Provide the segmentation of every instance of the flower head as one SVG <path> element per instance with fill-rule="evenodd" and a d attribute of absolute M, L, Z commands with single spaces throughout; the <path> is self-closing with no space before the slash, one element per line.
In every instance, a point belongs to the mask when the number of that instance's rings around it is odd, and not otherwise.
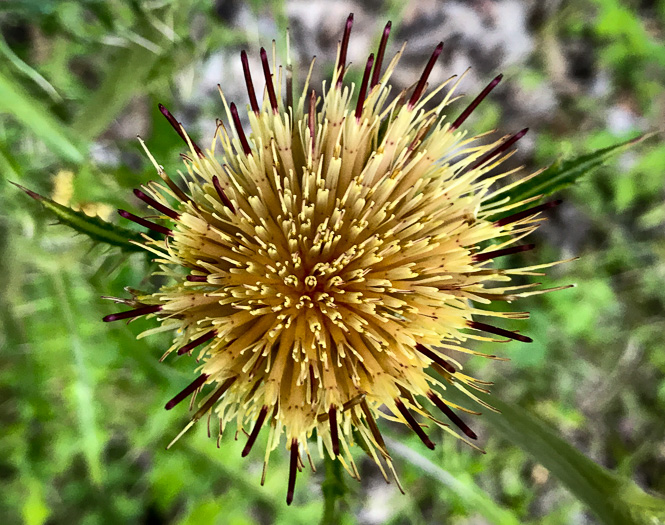
<path fill-rule="evenodd" d="M 377 53 L 368 57 L 360 86 L 345 84 L 346 54 L 353 18 L 347 20 L 332 79 L 317 92 L 306 84 L 296 98 L 288 69 L 272 67 L 264 48 L 260 53 L 266 85 L 263 101 L 257 99 L 245 51 L 241 56 L 249 97 L 249 135 L 243 129 L 237 107 L 222 96 L 228 125 L 219 122 L 212 146 L 205 151 L 192 141 L 175 118 L 160 105 L 163 114 L 188 145 L 186 191 L 175 184 L 148 152 L 162 180 L 135 191 L 135 195 L 162 215 L 157 224 L 120 209 L 121 215 L 164 236 L 160 240 L 145 236 L 144 248 L 156 254 L 161 270 L 171 281 L 157 292 L 136 297 L 131 310 L 105 317 L 107 321 L 154 315 L 162 325 L 154 331 L 174 330 L 174 343 L 166 353 L 197 354 L 198 378 L 166 404 L 168 410 L 189 396 L 204 390 L 206 397 L 185 430 L 213 410 L 220 418 L 220 433 L 232 420 L 249 435 L 243 456 L 248 454 L 263 428 L 269 434 L 264 463 L 284 439 L 291 458 L 286 502 L 291 502 L 302 452 L 309 457 L 310 438 L 315 434 L 320 453 L 339 459 L 353 477 L 359 476 L 349 447 L 357 440 L 381 468 L 394 469 L 376 419 L 396 420 L 410 427 L 430 449 L 435 446 L 417 419 L 424 419 L 470 444 L 477 437 L 458 414 L 465 409 L 446 400 L 441 391 L 451 385 L 474 397 L 469 388 L 483 390 L 485 383 L 466 375 L 455 358 L 457 352 L 476 354 L 467 346 L 470 339 L 506 338 L 529 343 L 531 338 L 478 320 L 482 316 L 525 318 L 526 314 L 484 310 L 485 305 L 534 293 L 530 285 L 511 285 L 512 276 L 532 274 L 538 268 L 494 269 L 492 259 L 534 248 L 518 242 L 537 227 L 539 214 L 557 203 L 548 203 L 509 215 L 509 210 L 524 209 L 524 203 L 495 199 L 517 182 L 497 188 L 497 182 L 514 172 L 491 174 L 526 130 L 486 146 L 460 129 L 467 117 L 501 80 L 500 75 L 452 122 L 442 115 L 457 86 L 453 77 L 426 95 L 428 78 L 443 47 L 437 46 L 414 87 L 390 100 L 390 79 L 404 48 L 383 68 L 390 23 L 386 26 Z M 433 95 L 451 86 L 442 103 L 428 108 Z M 437 410 L 449 423 L 438 420 Z"/>

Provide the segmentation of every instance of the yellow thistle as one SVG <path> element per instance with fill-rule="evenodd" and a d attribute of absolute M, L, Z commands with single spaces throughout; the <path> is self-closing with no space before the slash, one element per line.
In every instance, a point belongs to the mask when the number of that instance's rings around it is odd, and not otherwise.
<path fill-rule="evenodd" d="M 297 471 L 301 469 L 315 433 L 319 454 L 337 458 L 354 478 L 359 476 L 350 448 L 354 439 L 372 456 L 385 476 L 384 463 L 394 475 L 392 462 L 376 420 L 383 417 L 410 427 L 430 449 L 435 447 L 417 419 L 424 419 L 470 444 L 477 436 L 455 412 L 467 410 L 446 400 L 441 391 L 452 385 L 478 401 L 467 387 L 483 391 L 485 383 L 463 373 L 454 353 L 479 354 L 466 346 L 469 339 L 494 340 L 492 336 L 530 342 L 527 336 L 478 321 L 476 317 L 525 318 L 526 313 L 504 313 L 482 309 L 494 301 L 508 301 L 534 293 L 530 285 L 509 285 L 513 275 L 531 275 L 548 264 L 514 269 L 494 269 L 490 263 L 495 258 L 533 248 L 517 242 L 537 227 L 539 214 L 558 202 L 544 204 L 506 216 L 510 209 L 523 209 L 525 203 L 495 198 L 526 179 L 499 187 L 496 183 L 514 172 L 489 175 L 509 154 L 508 150 L 527 130 L 485 146 L 459 129 L 468 116 L 502 78 L 497 76 L 454 122 L 442 115 L 457 85 L 453 84 L 442 103 L 428 110 L 428 101 L 455 79 L 450 79 L 425 96 L 428 78 L 443 46 L 437 46 L 415 87 L 390 100 L 389 80 L 405 47 L 381 70 L 391 23 L 386 26 L 376 57 L 370 54 L 360 86 L 345 86 L 346 54 L 353 18 L 347 20 L 330 85 L 324 82 L 320 95 L 308 87 L 309 76 L 296 100 L 289 69 L 272 69 L 265 50 L 260 49 L 266 89 L 261 105 L 256 98 L 245 51 L 241 55 L 249 97 L 249 137 L 243 130 L 236 106 L 221 98 L 234 134 L 219 121 L 212 147 L 204 151 L 191 140 L 177 120 L 160 104 L 161 111 L 189 146 L 190 154 L 185 156 L 187 191 L 181 190 L 145 149 L 164 183 L 152 182 L 134 194 L 172 223 L 167 227 L 120 210 L 121 215 L 165 236 L 162 241 L 145 236 L 144 248 L 154 253 L 170 283 L 157 292 L 127 301 L 135 309 L 107 316 L 105 322 L 154 315 L 162 325 L 146 333 L 174 330 L 174 342 L 165 355 L 198 352 L 199 376 L 165 406 L 168 410 L 190 395 L 205 390 L 207 396 L 183 432 L 212 410 L 219 416 L 220 434 L 231 420 L 249 436 L 242 456 L 248 455 L 263 427 L 269 427 L 263 478 L 270 454 L 285 438 L 290 457 L 287 504 L 292 502 Z M 453 428 L 431 414 L 432 407 L 445 414 Z"/>

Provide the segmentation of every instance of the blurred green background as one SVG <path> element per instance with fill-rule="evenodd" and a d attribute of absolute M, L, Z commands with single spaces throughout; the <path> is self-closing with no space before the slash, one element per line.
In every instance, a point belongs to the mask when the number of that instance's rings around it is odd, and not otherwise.
<path fill-rule="evenodd" d="M 215 118 L 223 115 L 215 84 L 244 105 L 238 54 L 244 47 L 257 64 L 258 48 L 276 38 L 281 52 L 287 25 L 291 30 L 292 55 L 305 67 L 314 53 L 318 56 L 316 83 L 333 67 L 335 47 L 348 11 L 357 15 L 349 59 L 358 64 L 375 46 L 386 19 L 393 19 L 392 50 L 407 37 L 410 45 L 394 82 L 408 87 L 438 40 L 446 41 L 443 60 L 432 75 L 440 80 L 474 66 L 462 91 L 474 94 L 499 71 L 507 78 L 469 122 L 477 132 L 495 127 L 504 133 L 531 126 L 514 161 L 533 169 L 661 128 L 665 119 L 665 1 L 633 0 L 426 2 L 216 1 L 5 1 L 0 2 L 0 423 L 0 514 L 3 523 L 158 523 L 193 524 L 316 523 L 322 516 L 323 461 L 318 473 L 299 475 L 294 506 L 284 505 L 287 454 L 280 449 L 273 454 L 265 486 L 259 486 L 263 454 L 239 457 L 245 440 L 226 434 L 218 450 L 201 423 L 167 453 L 165 446 L 188 421 L 184 405 L 166 413 L 164 403 L 194 378 L 186 360 L 157 361 L 169 344 L 167 334 L 136 341 L 135 336 L 155 322 L 107 325 L 100 319 L 117 308 L 100 296 L 124 296 L 123 287 L 151 288 L 151 262 L 143 255 L 100 246 L 53 221 L 37 204 L 6 181 L 14 181 L 61 202 L 117 222 L 116 207 L 141 210 L 130 189 L 156 176 L 135 138 L 140 133 L 159 162 L 172 172 L 179 168 L 183 145 L 156 109 L 161 101 L 175 114 L 203 147 L 212 135 Z M 591 458 L 654 491 L 665 494 L 665 229 L 665 148 L 656 138 L 618 157 L 560 195 L 565 200 L 538 234 L 539 252 L 519 257 L 530 264 L 578 255 L 581 260 L 552 269 L 545 285 L 579 284 L 575 289 L 523 300 L 513 307 L 533 313 L 528 324 L 514 325 L 536 340 L 532 345 L 507 344 L 498 349 L 511 362 L 466 361 L 466 368 L 479 378 L 495 381 L 494 394 L 540 417 Z M 481 455 L 440 434 L 433 453 L 403 428 L 384 424 L 407 495 L 385 484 L 371 461 L 360 460 L 363 484 L 347 480 L 342 522 L 373 524 L 596 523 L 594 516 L 540 464 L 484 427 L 482 416 L 472 421 L 487 454 Z"/>

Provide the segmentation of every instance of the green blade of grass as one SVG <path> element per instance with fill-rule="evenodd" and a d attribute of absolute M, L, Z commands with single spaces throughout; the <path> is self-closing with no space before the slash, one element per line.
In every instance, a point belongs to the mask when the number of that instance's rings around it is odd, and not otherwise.
<path fill-rule="evenodd" d="M 83 153 L 65 130 L 65 125 L 55 118 L 46 106 L 24 91 L 20 85 L 1 72 L 0 73 L 0 114 L 10 115 L 28 129 L 57 154 L 65 160 L 75 163 L 81 163 L 84 157 Z"/>
<path fill-rule="evenodd" d="M 465 474 L 463 481 L 435 464 L 424 456 L 400 442 L 386 437 L 386 442 L 392 454 L 401 457 L 422 471 L 434 480 L 449 488 L 453 492 L 464 502 L 465 508 L 472 509 L 484 517 L 488 523 L 499 525 L 519 525 L 519 520 L 508 510 L 500 506 L 492 500 L 490 496 L 474 483 L 469 474 Z"/>
<path fill-rule="evenodd" d="M 121 50 L 117 55 L 113 64 L 107 73 L 102 84 L 85 103 L 74 120 L 72 127 L 78 134 L 92 140 L 105 130 L 135 95 L 144 89 L 150 71 L 159 57 L 155 52 L 137 44 L 131 44 L 130 46 Z"/>

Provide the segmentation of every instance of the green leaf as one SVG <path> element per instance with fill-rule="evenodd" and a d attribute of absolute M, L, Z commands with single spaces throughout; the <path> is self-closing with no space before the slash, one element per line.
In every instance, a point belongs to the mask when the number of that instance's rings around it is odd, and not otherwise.
<path fill-rule="evenodd" d="M 518 202 L 530 198 L 539 196 L 543 198 L 556 192 L 574 183 L 581 177 L 590 173 L 603 164 L 610 158 L 628 149 L 652 136 L 654 134 L 645 134 L 638 137 L 567 160 L 559 160 L 537 175 L 505 192 L 501 192 L 486 203 L 491 204 L 509 197 L 511 202 Z M 514 214 L 518 209 L 510 211 Z M 534 205 L 533 201 L 529 205 Z"/>
<path fill-rule="evenodd" d="M 83 160 L 83 154 L 78 147 L 65 131 L 65 125 L 52 116 L 52 112 L 39 101 L 24 91 L 20 85 L 0 72 L 0 114 L 7 114 L 12 116 L 40 139 L 56 153 L 66 160 L 80 164 Z"/>
<path fill-rule="evenodd" d="M 605 525 L 638 525 L 650 523 L 662 523 L 665 516 L 665 500 L 647 494 L 630 480 L 622 478 L 597 464 L 560 437 L 557 432 L 521 408 L 482 393 L 473 392 L 483 401 L 495 407 L 501 412 L 483 411 L 483 420 L 502 436 L 527 453 L 546 468 L 564 484 L 577 498 L 585 503 Z M 468 398 L 455 388 L 448 388 L 445 395 L 448 399 L 463 406 L 468 406 Z"/>
<path fill-rule="evenodd" d="M 129 241 L 141 242 L 143 238 L 136 232 L 107 222 L 98 217 L 91 217 L 81 211 L 77 211 L 38 194 L 16 183 L 12 183 L 31 197 L 40 202 L 45 209 L 52 214 L 63 224 L 68 226 L 98 242 L 108 244 L 119 247 L 124 251 L 132 252 L 143 251 L 143 249 Z"/>

